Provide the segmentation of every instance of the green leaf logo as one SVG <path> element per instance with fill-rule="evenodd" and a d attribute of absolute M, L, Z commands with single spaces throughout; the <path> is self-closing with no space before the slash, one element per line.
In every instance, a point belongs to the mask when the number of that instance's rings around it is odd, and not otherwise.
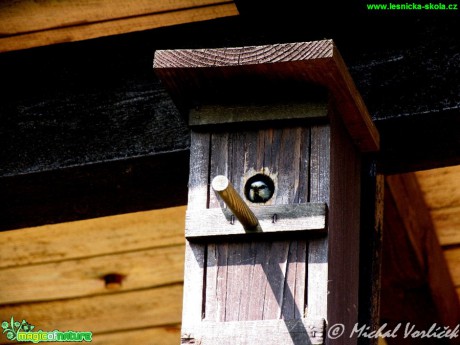
<path fill-rule="evenodd" d="M 35 326 L 28 324 L 23 318 L 22 322 L 14 321 L 14 319 L 12 315 L 10 322 L 4 321 L 2 323 L 3 334 L 7 333 L 6 334 L 7 339 L 13 341 L 17 339 L 17 335 L 18 331 L 29 332 L 33 330 Z"/>

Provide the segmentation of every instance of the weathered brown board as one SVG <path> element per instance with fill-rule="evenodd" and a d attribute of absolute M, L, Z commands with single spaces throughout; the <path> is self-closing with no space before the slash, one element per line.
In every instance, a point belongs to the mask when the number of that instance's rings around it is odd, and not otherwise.
<path fill-rule="evenodd" d="M 314 232 L 326 231 L 326 204 L 322 203 L 307 203 L 302 204 L 253 207 L 252 210 L 259 221 L 261 230 L 255 231 L 246 231 L 238 220 L 232 220 L 232 214 L 229 210 L 216 208 L 193 212 L 187 212 L 186 217 L 186 227 L 185 234 L 186 238 L 191 239 L 207 238 L 212 237 L 225 237 L 234 239 L 237 235 L 247 235 L 252 234 L 260 236 L 266 234 L 283 232 L 283 237 L 288 237 L 290 233 L 303 232 L 307 231 Z"/>
<path fill-rule="evenodd" d="M 0 268 L 15 267 L 34 264 L 50 263 L 58 261 L 67 260 L 155 248 L 165 246 L 184 245 L 183 233 L 185 224 L 185 206 L 161 209 L 73 222 L 48 225 L 5 232 L 0 232 L 0 241 L 5 244 L 0 252 Z"/>

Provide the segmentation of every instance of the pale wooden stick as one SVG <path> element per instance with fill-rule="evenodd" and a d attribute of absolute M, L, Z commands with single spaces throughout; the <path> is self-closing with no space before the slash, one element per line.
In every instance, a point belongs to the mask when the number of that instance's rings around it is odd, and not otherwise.
<path fill-rule="evenodd" d="M 245 230 L 250 231 L 258 230 L 259 232 L 261 229 L 257 218 L 234 188 L 226 176 L 218 175 L 213 179 L 212 184 L 214 191 L 216 191 L 243 226 Z"/>

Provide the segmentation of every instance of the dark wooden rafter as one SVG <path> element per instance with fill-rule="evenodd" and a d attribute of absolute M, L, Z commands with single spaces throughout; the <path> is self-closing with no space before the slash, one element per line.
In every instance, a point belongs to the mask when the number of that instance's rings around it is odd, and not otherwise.
<path fill-rule="evenodd" d="M 240 7 L 243 16 L 117 36 L 1 54 L 2 92 L 5 101 L 0 106 L 1 129 L 0 176 L 2 188 L 3 215 L 13 221 L 0 227 L 6 229 L 77 219 L 84 216 L 68 208 L 61 213 L 61 198 L 78 199 L 78 188 L 68 188 L 66 193 L 55 193 L 59 188 L 54 176 L 79 176 L 87 186 L 105 185 L 119 193 L 116 180 L 108 180 L 97 171 L 105 164 L 110 172 L 111 161 L 144 162 L 158 153 L 164 154 L 157 159 L 175 162 L 174 169 L 188 171 L 189 134 L 185 124 L 178 121 L 177 110 L 151 70 L 151 63 L 155 49 L 212 47 L 308 40 L 331 36 L 339 47 L 354 80 L 380 132 L 382 149 L 378 158 L 379 170 L 394 173 L 460 163 L 460 137 L 458 133 L 460 114 L 457 107 L 459 91 L 458 86 L 458 20 L 442 15 L 424 18 L 392 17 L 390 26 L 387 16 L 354 13 L 361 25 L 359 31 L 334 21 L 325 27 L 325 12 L 310 12 L 310 20 L 288 20 L 290 10 L 284 9 L 276 19 L 284 25 L 274 26 L 271 17 L 264 18 L 264 11 L 246 12 Z M 107 215 L 136 209 L 103 197 L 105 201 L 96 203 L 88 202 L 89 207 L 96 215 Z M 33 211 L 43 194 L 49 197 L 47 211 L 39 214 Z M 185 173 L 171 188 L 181 184 L 181 203 L 185 202 L 187 178 Z M 162 195 L 156 194 L 155 207 L 167 206 Z M 174 174 L 173 166 L 164 164 L 164 175 Z M 370 32 L 374 38 L 370 43 L 362 32 Z M 175 150 L 185 150 L 183 155 L 175 155 Z M 10 200 L 20 200 L 13 209 Z M 270 8 L 264 1 L 264 10 Z"/>

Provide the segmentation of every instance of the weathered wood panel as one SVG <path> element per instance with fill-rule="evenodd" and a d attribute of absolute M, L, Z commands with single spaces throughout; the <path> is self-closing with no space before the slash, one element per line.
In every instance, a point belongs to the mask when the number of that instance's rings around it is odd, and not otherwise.
<path fill-rule="evenodd" d="M 126 252 L 166 246 L 180 245 L 184 243 L 185 206 L 177 207 L 95 219 L 30 228 L 0 233 L 0 239 L 3 244 L 0 253 L 0 268 L 16 267 L 25 265 L 49 263 L 59 261 Z"/>
<path fill-rule="evenodd" d="M 183 289 L 181 283 L 158 288 L 82 298 L 25 304 L 3 305 L 0 309 L 0 320 L 9 320 L 12 316 L 20 320 L 25 319 L 39 329 L 51 331 L 57 329 L 62 331 L 73 330 L 91 331 L 95 333 L 108 332 L 117 332 L 121 330 L 138 329 L 156 326 L 172 325 L 180 323 L 181 307 L 181 301 Z"/>
<path fill-rule="evenodd" d="M 209 237 L 217 237 L 230 239 L 234 239 L 240 235 L 255 236 L 263 236 L 276 233 L 283 237 L 288 237 L 296 233 L 308 231 L 309 232 L 326 232 L 327 216 L 327 208 L 325 203 L 308 203 L 307 204 L 285 205 L 257 207 L 253 207 L 251 211 L 255 216 L 259 223 L 260 229 L 250 230 L 246 230 L 239 221 L 235 218 L 232 225 L 232 213 L 227 209 L 210 209 L 198 212 L 186 212 L 186 228 L 185 235 L 189 240 Z M 277 217 L 275 222 L 273 217 Z"/>
<path fill-rule="evenodd" d="M 0 304 L 21 303 L 80 297 L 111 293 L 111 289 L 106 288 L 104 276 L 115 273 L 124 276 L 121 285 L 117 290 L 125 292 L 131 290 L 151 288 L 171 284 L 183 282 L 184 245 L 176 245 L 169 247 L 164 247 L 117 254 L 113 253 L 89 258 L 68 259 L 56 262 L 30 265 L 0 269 Z M 81 240 L 64 246 L 68 248 L 76 247 L 85 240 Z M 142 239 L 143 233 L 138 233 L 137 238 Z M 23 247 L 20 251 L 26 251 L 28 247 Z M 93 233 L 99 231 L 93 228 Z M 116 244 L 116 240 L 110 243 Z"/>
<path fill-rule="evenodd" d="M 328 312 L 327 304 L 325 302 L 329 293 L 328 278 L 328 238 L 318 238 L 309 240 L 308 249 L 308 260 L 307 273 L 308 277 L 307 298 L 307 308 L 306 315 L 309 317 L 324 317 Z M 324 202 L 330 205 L 330 147 L 331 133 L 329 125 L 316 125 L 311 127 L 310 140 L 311 144 L 308 168 L 310 169 L 310 180 L 308 194 L 308 200 L 311 202 Z"/>
<path fill-rule="evenodd" d="M 193 0 L 165 1 L 137 1 L 127 6 L 126 2 L 120 1 L 115 2 L 100 0 L 95 2 L 81 1 L 73 1 L 69 7 L 67 3 L 50 0 L 38 4 L 32 1 L 4 2 L 0 6 L 0 52 L 24 49 L 59 43 L 76 41 L 149 29 L 197 21 L 201 21 L 239 14 L 232 1 Z"/>
<path fill-rule="evenodd" d="M 305 304 L 306 273 L 305 268 L 306 240 L 293 241 L 255 242 L 248 240 L 241 243 L 226 243 L 212 244 L 208 246 L 208 267 L 206 281 L 211 283 L 206 290 L 206 320 L 221 321 L 246 320 L 288 319 L 302 316 Z M 218 133 L 212 133 L 210 178 L 218 174 L 223 174 L 229 177 L 238 193 L 243 196 L 244 182 L 255 173 L 263 173 L 275 179 L 275 190 L 273 198 L 266 203 L 273 205 L 295 203 L 297 199 L 308 199 L 308 190 L 304 185 L 308 180 L 308 175 L 300 176 L 300 167 L 308 162 L 300 158 L 308 154 L 309 128 L 293 128 L 271 129 Z M 219 201 L 213 198 L 210 207 L 221 207 Z M 301 172 L 306 172 L 308 168 L 303 167 Z M 300 195 L 301 189 L 306 195 Z M 308 151 L 301 153 L 301 148 Z"/>

